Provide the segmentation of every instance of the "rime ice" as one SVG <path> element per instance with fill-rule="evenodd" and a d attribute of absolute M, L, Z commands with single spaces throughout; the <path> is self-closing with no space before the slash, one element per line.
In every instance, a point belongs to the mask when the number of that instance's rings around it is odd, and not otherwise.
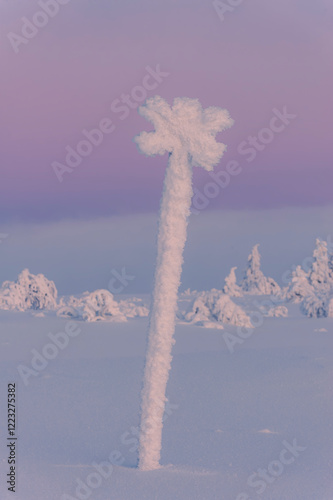
<path fill-rule="evenodd" d="M 154 289 L 150 317 L 143 389 L 142 393 L 140 445 L 139 452 L 139 468 L 144 471 L 159 468 L 162 432 L 162 422 L 165 404 L 165 392 L 171 364 L 171 356 L 177 304 L 177 295 L 180 282 L 184 246 L 186 239 L 187 219 L 189 214 L 192 195 L 192 166 L 199 166 L 211 171 L 225 152 L 226 145 L 216 142 L 215 137 L 218 132 L 230 127 L 233 123 L 227 111 L 214 107 L 203 109 L 197 99 L 176 98 L 171 106 L 161 97 L 157 96 L 147 100 L 146 104 L 139 108 L 139 113 L 154 125 L 156 131 L 149 133 L 143 132 L 135 139 L 142 153 L 150 155 L 169 153 L 169 162 L 166 172 L 160 212 Z"/>

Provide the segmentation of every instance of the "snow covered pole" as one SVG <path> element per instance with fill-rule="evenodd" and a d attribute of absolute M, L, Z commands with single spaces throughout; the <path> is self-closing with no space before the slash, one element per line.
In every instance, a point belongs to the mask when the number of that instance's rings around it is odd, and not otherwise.
<path fill-rule="evenodd" d="M 169 160 L 166 172 L 160 212 L 154 287 L 148 329 L 148 338 L 142 395 L 139 454 L 139 470 L 152 470 L 159 467 L 166 388 L 172 359 L 171 352 L 174 341 L 175 320 L 178 290 L 180 282 L 188 218 L 192 195 L 192 166 L 200 166 L 210 171 L 223 155 L 226 148 L 224 144 L 216 142 L 215 137 L 218 132 L 230 127 L 233 123 L 227 111 L 213 107 L 203 110 L 197 99 L 175 98 L 172 108 L 162 97 L 157 96 L 147 100 L 144 106 L 139 107 L 139 113 L 151 122 L 155 128 L 155 132 L 143 132 L 135 138 L 141 152 L 150 155 L 169 153 Z"/>

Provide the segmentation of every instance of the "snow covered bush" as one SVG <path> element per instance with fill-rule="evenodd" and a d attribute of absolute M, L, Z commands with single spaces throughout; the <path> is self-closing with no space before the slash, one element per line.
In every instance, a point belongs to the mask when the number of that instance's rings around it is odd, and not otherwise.
<path fill-rule="evenodd" d="M 114 299 L 112 294 L 107 290 L 97 290 L 92 293 L 86 292 L 80 297 L 70 296 L 67 300 L 63 298 L 60 302 L 61 306 L 57 312 L 58 316 L 75 318 L 90 322 L 95 321 L 100 321 L 108 319 L 113 319 L 117 318 L 118 321 L 126 321 L 126 318 L 121 314 L 118 303 Z"/>
<path fill-rule="evenodd" d="M 238 326 L 252 327 L 250 318 L 241 307 L 235 304 L 230 298 L 230 297 L 221 291 L 214 289 L 210 291 L 199 293 L 195 299 L 193 300 L 183 318 L 186 321 L 201 326 L 216 325 L 216 323 L 223 323 Z"/>
<path fill-rule="evenodd" d="M 253 295 L 265 295 L 278 294 L 281 290 L 278 284 L 271 278 L 264 275 L 260 268 L 260 255 L 258 249 L 259 244 L 256 244 L 253 248 L 251 253 L 248 258 L 248 266 L 243 280 L 241 286 L 243 292 Z"/>
<path fill-rule="evenodd" d="M 231 297 L 241 297 L 243 294 L 241 290 L 241 287 L 237 285 L 237 280 L 236 276 L 235 271 L 238 267 L 232 267 L 229 274 L 225 279 L 225 284 L 223 290 L 223 292 Z"/>
<path fill-rule="evenodd" d="M 28 269 L 24 269 L 19 275 L 15 282 L 5 281 L 0 289 L 0 309 L 24 311 L 30 309 L 36 310 L 49 309 L 55 309 L 57 306 L 57 290 L 53 281 L 48 280 L 43 274 L 33 275 Z"/>
<path fill-rule="evenodd" d="M 114 296 L 107 290 L 100 289 L 91 293 L 86 292 L 79 298 L 72 296 L 67 299 L 60 299 L 60 307 L 57 312 L 58 316 L 69 318 L 74 318 L 83 320 L 88 322 L 101 321 L 108 321 L 125 322 L 128 318 L 139 317 L 148 315 L 148 309 L 142 303 L 141 299 L 123 300 L 119 302 L 115 301 Z"/>

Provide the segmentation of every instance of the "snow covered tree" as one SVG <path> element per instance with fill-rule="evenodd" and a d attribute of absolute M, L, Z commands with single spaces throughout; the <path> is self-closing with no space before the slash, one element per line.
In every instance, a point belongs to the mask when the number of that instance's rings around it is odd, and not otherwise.
<path fill-rule="evenodd" d="M 49 280 L 42 274 L 35 275 L 30 273 L 28 269 L 24 269 L 18 276 L 17 280 L 15 282 L 5 281 L 0 290 L 0 309 L 10 309 L 23 311 L 30 309 L 36 310 L 51 309 L 55 309 L 57 305 L 57 290 L 54 282 Z"/>
<path fill-rule="evenodd" d="M 235 271 L 238 267 L 232 267 L 229 274 L 225 279 L 225 284 L 223 290 L 223 292 L 231 297 L 239 297 L 243 295 L 241 289 L 241 287 L 237 285 L 237 280 L 236 276 Z"/>
<path fill-rule="evenodd" d="M 328 254 L 327 242 L 317 239 L 316 242 L 316 246 L 313 255 L 313 262 L 308 277 L 310 291 L 301 304 L 301 311 L 309 317 L 318 317 L 316 318 L 331 316 L 333 311 L 332 310 L 333 279 L 332 272 L 332 255 Z"/>
<path fill-rule="evenodd" d="M 291 280 L 288 286 L 284 290 L 283 294 L 285 299 L 292 302 L 298 303 L 302 301 L 306 297 L 312 293 L 312 288 L 309 281 L 309 274 L 304 271 L 301 266 L 297 266 L 294 272 L 293 270 L 291 277 Z"/>
<path fill-rule="evenodd" d="M 81 320 L 90 322 L 99 321 L 106 321 L 125 322 L 128 318 L 148 316 L 148 310 L 143 304 L 141 299 L 136 298 L 121 300 L 117 302 L 112 294 L 107 290 L 101 289 L 90 293 L 86 292 L 80 297 L 72 296 L 60 299 L 57 315 L 61 317 L 81 319 Z"/>
<path fill-rule="evenodd" d="M 184 246 L 186 239 L 187 223 L 192 195 L 192 166 L 200 166 L 209 171 L 218 163 L 226 148 L 224 144 L 216 142 L 215 137 L 218 132 L 230 127 L 233 123 L 227 111 L 213 107 L 203 110 L 197 99 L 176 98 L 171 106 L 162 97 L 156 96 L 147 100 L 144 106 L 139 107 L 139 113 L 154 125 L 155 132 L 143 132 L 135 139 L 141 152 L 148 155 L 169 153 L 169 162 L 166 172 L 160 211 L 155 278 L 148 332 L 148 339 L 142 396 L 139 453 L 139 470 L 152 470 L 159 467 L 166 388 L 172 358 L 171 354 L 177 305 L 177 295 L 180 282 Z"/>
<path fill-rule="evenodd" d="M 239 306 L 234 303 L 229 296 L 216 289 L 209 291 L 199 293 L 193 300 L 183 318 L 184 320 L 201 326 L 210 327 L 216 327 L 219 323 L 252 328 L 251 320 L 247 313 Z"/>
<path fill-rule="evenodd" d="M 264 275 L 260 268 L 260 256 L 258 248 L 259 244 L 256 244 L 253 248 L 251 253 L 248 258 L 248 265 L 241 287 L 244 292 L 249 294 L 256 295 L 266 295 L 277 294 L 281 290 L 279 286 L 272 278 L 266 277 Z"/>
<path fill-rule="evenodd" d="M 333 284 L 333 255 L 331 252 L 328 257 L 329 276 L 331 281 L 332 281 Z"/>
<path fill-rule="evenodd" d="M 323 295 L 319 295 L 312 293 L 303 299 L 301 305 L 301 311 L 306 315 L 311 318 L 320 318 L 328 316 L 329 307 L 328 298 Z"/>
<path fill-rule="evenodd" d="M 333 317 L 333 297 L 329 297 L 329 298 L 326 305 L 327 315 L 329 317 Z"/>
<path fill-rule="evenodd" d="M 329 293 L 333 284 L 333 280 L 331 274 L 331 267 L 332 262 L 327 250 L 327 243 L 317 238 L 316 243 L 316 247 L 313 254 L 313 262 L 310 270 L 309 277 L 309 281 L 310 285 L 314 288 L 315 293 L 325 294 Z"/>

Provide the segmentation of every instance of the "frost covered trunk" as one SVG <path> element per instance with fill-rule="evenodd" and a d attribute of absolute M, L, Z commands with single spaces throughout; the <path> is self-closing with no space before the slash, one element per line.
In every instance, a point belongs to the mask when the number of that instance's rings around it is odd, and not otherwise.
<path fill-rule="evenodd" d="M 139 108 L 139 113 L 154 125 L 155 131 L 148 133 L 144 131 L 134 138 L 140 151 L 148 156 L 169 153 L 169 162 L 166 174 L 160 212 L 156 269 L 148 335 L 148 342 L 142 395 L 139 464 L 140 470 L 151 470 L 159 467 L 161 446 L 163 417 L 166 399 L 165 395 L 171 362 L 171 356 L 177 304 L 177 293 L 179 288 L 184 247 L 186 239 L 187 218 L 189 214 L 192 194 L 192 167 L 196 166 L 211 171 L 222 156 L 226 148 L 224 144 L 216 142 L 215 137 L 217 133 L 231 126 L 233 122 L 227 111 L 214 107 L 203 109 L 198 99 L 182 98 L 175 98 L 172 107 L 159 95 L 147 100 L 145 104 Z"/>
<path fill-rule="evenodd" d="M 192 168 L 188 160 L 188 151 L 176 151 L 169 155 L 169 165 L 166 171 L 163 194 L 161 203 L 157 249 L 157 260 L 148 335 L 148 339 L 142 396 L 140 444 L 139 451 L 139 470 L 150 470 L 158 468 L 161 448 L 163 419 L 166 397 L 166 388 L 172 359 L 171 352 L 174 341 L 175 320 L 178 290 L 180 282 L 183 259 L 183 250 L 185 245 L 187 224 L 192 194 Z"/>

